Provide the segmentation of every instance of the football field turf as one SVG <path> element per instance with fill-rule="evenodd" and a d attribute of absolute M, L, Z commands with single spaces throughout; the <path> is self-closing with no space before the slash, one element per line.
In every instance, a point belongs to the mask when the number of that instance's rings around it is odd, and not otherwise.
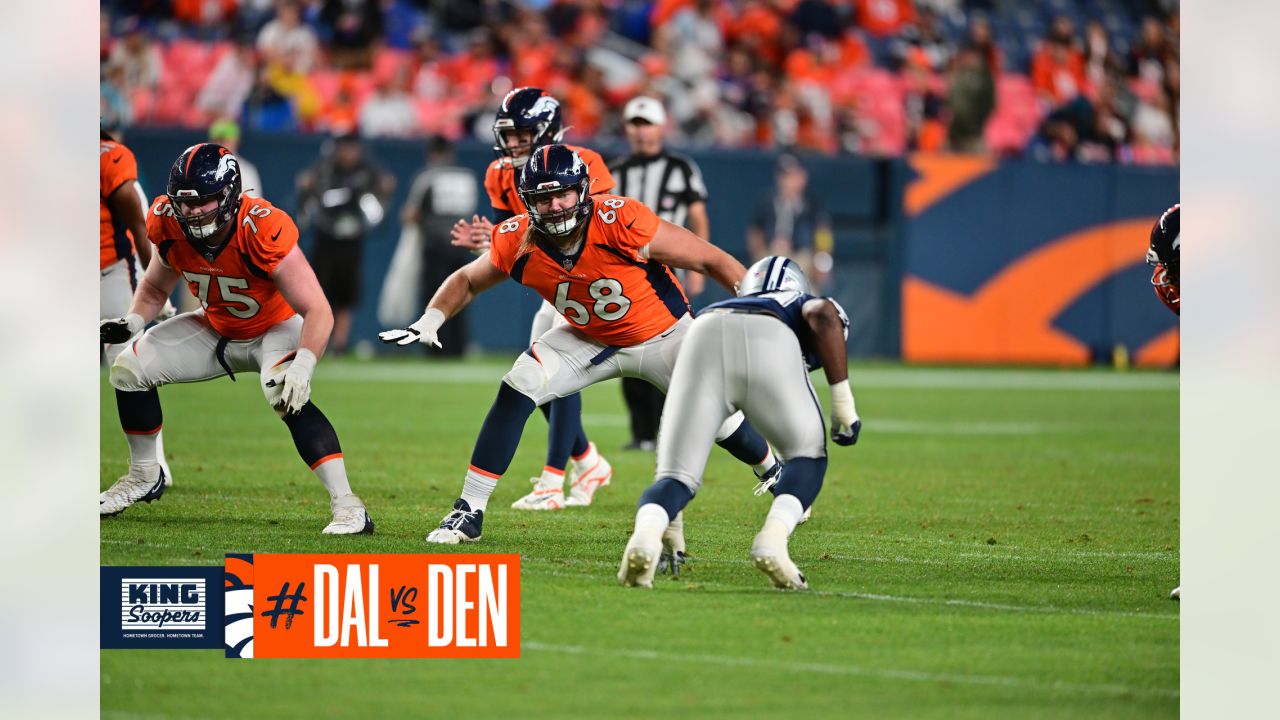
<path fill-rule="evenodd" d="M 522 554 L 522 657 L 517 660 L 226 660 L 219 651 L 102 651 L 101 704 L 107 718 L 546 717 L 715 717 L 1130 718 L 1178 715 L 1179 611 L 1167 592 L 1178 583 L 1178 395 L 1176 373 L 922 368 L 854 365 L 850 376 L 865 427 L 857 447 L 829 446 L 831 464 L 811 521 L 796 530 L 790 551 L 814 590 L 802 593 L 775 592 L 747 556 L 769 502 L 753 496 L 754 477 L 722 450 L 714 448 L 704 487 L 685 514 L 690 561 L 678 581 L 659 576 L 653 590 L 621 589 L 614 579 L 640 491 L 652 480 L 653 454 L 621 452 L 628 435 L 620 388 L 614 381 L 584 392 L 584 425 L 616 470 L 592 507 L 524 514 L 509 508 L 544 462 L 546 424 L 539 413 L 530 419 L 516 460 L 492 499 L 482 541 L 463 550 Z M 166 450 L 177 482 L 161 500 L 101 521 L 101 563 L 220 565 L 225 552 L 440 552 L 422 541 L 457 495 L 475 436 L 509 362 L 323 361 L 312 394 L 337 428 L 354 490 L 364 498 L 378 527 L 375 536 L 329 537 L 319 533 L 330 518 L 326 494 L 295 453 L 288 431 L 264 403 L 254 375 L 162 389 Z M 105 488 L 126 469 L 126 450 L 104 374 L 101 397 L 101 486 Z M 813 376 L 825 404 L 821 373 Z"/>

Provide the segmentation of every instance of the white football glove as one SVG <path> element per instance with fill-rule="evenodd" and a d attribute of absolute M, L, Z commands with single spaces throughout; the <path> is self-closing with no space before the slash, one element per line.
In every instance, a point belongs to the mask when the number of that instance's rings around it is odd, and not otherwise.
<path fill-rule="evenodd" d="M 281 394 L 281 402 L 286 412 L 290 414 L 297 414 L 309 400 L 311 379 L 318 359 L 309 349 L 299 348 L 296 352 L 295 357 L 283 377 L 283 388 Z"/>
<path fill-rule="evenodd" d="M 381 341 L 388 344 L 407 345 L 419 342 L 441 348 L 442 346 L 437 337 L 438 330 L 445 321 L 445 316 L 440 310 L 433 308 L 428 308 L 424 314 L 415 322 L 406 328 L 383 331 L 378 335 Z"/>
<path fill-rule="evenodd" d="M 160 322 L 168 319 L 174 317 L 177 313 L 176 309 L 171 300 L 167 299 L 155 318 L 155 322 Z"/>
<path fill-rule="evenodd" d="M 831 436 L 833 441 L 840 445 L 845 446 L 856 444 L 861 428 L 861 421 L 857 413 L 853 396 L 847 379 L 830 386 L 832 402 L 832 419 Z"/>
<path fill-rule="evenodd" d="M 130 313 L 124 317 L 104 320 L 100 321 L 100 342 L 106 344 L 122 344 L 143 330 L 146 324 L 142 317 L 135 313 Z"/>

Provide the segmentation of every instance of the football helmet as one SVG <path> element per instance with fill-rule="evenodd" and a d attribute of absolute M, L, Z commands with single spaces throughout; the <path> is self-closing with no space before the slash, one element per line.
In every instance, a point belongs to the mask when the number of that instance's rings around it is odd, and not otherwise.
<path fill-rule="evenodd" d="M 505 96 L 499 108 L 492 128 L 495 139 L 494 151 L 500 157 L 510 158 L 516 167 L 522 167 L 536 148 L 559 142 L 563 131 L 559 101 L 541 88 L 526 87 L 513 90 Z M 527 130 L 533 132 L 530 142 L 516 145 L 509 143 L 508 133 Z"/>
<path fill-rule="evenodd" d="M 1152 283 L 1158 287 L 1170 286 L 1177 287 L 1179 283 L 1180 227 L 1180 203 L 1167 210 L 1153 227 L 1150 234 L 1149 247 L 1146 258 L 1148 264 L 1163 269 L 1163 273 L 1157 271 L 1153 276 Z"/>
<path fill-rule="evenodd" d="M 170 200 L 176 218 L 188 240 L 206 245 L 220 230 L 237 217 L 242 198 L 241 174 L 236 158 L 226 147 L 212 143 L 202 143 L 190 147 L 183 151 L 172 166 L 166 188 L 166 194 Z M 206 210 L 195 209 L 208 204 L 212 200 L 216 200 L 216 206 Z"/>
<path fill-rule="evenodd" d="M 546 235 L 554 237 L 565 237 L 587 221 L 592 211 L 593 203 L 590 194 L 591 179 L 588 168 L 577 152 L 564 145 L 554 144 L 539 148 L 529 159 L 521 172 L 518 185 L 518 192 L 527 209 L 531 224 Z M 576 193 L 576 201 L 574 205 L 557 210 L 539 211 L 538 204 L 546 204 L 546 198 L 572 188 Z"/>
<path fill-rule="evenodd" d="M 758 261 L 748 268 L 743 279 L 739 284 L 737 295 L 741 297 L 769 292 L 789 290 L 812 295 L 809 281 L 797 264 L 788 258 L 781 256 L 769 256 Z"/>

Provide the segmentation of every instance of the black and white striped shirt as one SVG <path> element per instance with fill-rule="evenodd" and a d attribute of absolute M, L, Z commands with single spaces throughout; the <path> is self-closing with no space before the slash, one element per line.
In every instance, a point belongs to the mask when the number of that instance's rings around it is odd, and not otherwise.
<path fill-rule="evenodd" d="M 654 211 L 660 218 L 678 226 L 687 227 L 689 208 L 692 203 L 707 201 L 707 192 L 699 168 L 693 160 L 685 156 L 664 150 L 657 155 L 645 157 L 629 155 L 615 160 L 608 166 L 617 183 L 615 194 L 637 199 Z"/>

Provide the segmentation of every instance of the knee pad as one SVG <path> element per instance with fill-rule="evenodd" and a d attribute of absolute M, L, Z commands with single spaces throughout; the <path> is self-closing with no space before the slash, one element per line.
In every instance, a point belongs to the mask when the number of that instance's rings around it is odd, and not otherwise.
<path fill-rule="evenodd" d="M 530 398 L 537 405 L 541 405 L 550 399 L 548 389 L 550 377 L 544 365 L 527 353 L 521 355 L 512 368 L 503 378 L 503 382 L 522 394 Z"/>
<path fill-rule="evenodd" d="M 113 388 L 123 391 L 132 392 L 147 390 L 154 386 L 146 380 L 137 356 L 125 345 L 125 351 L 118 354 L 109 371 L 109 381 Z"/>

